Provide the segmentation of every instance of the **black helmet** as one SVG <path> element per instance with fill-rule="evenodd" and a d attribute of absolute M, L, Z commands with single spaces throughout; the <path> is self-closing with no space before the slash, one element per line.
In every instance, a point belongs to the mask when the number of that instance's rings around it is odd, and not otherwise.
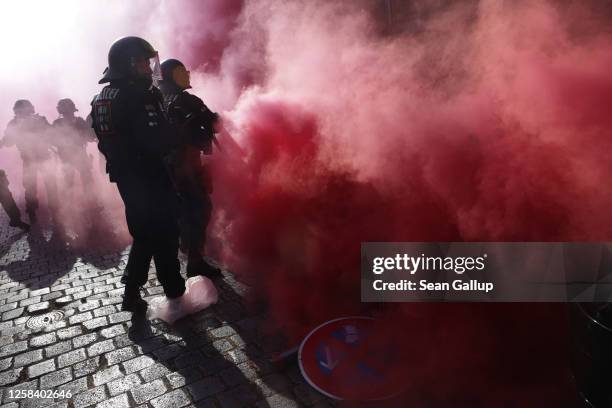
<path fill-rule="evenodd" d="M 67 98 L 58 101 L 57 108 L 58 113 L 64 115 L 71 114 L 77 111 L 76 107 L 74 103 L 71 99 Z"/>
<path fill-rule="evenodd" d="M 175 68 L 180 66 L 184 67 L 184 64 L 180 61 L 176 59 L 167 59 L 161 63 L 161 71 L 162 81 L 173 82 L 173 78 L 172 73 Z"/>
<path fill-rule="evenodd" d="M 114 80 L 126 78 L 130 77 L 134 75 L 134 64 L 136 60 L 141 58 L 148 59 L 157 57 L 157 51 L 153 48 L 149 42 L 141 38 L 132 36 L 128 36 L 117 40 L 112 44 L 108 54 L 108 66 L 104 73 L 104 77 L 98 82 L 101 84 Z"/>
<path fill-rule="evenodd" d="M 22 116 L 31 115 L 35 113 L 35 111 L 34 107 L 30 101 L 28 100 L 23 99 L 21 100 L 17 100 L 14 105 L 13 108 L 15 115 Z"/>
<path fill-rule="evenodd" d="M 191 88 L 190 84 L 188 83 L 182 86 L 176 83 L 175 79 L 173 75 L 174 71 L 177 67 L 185 68 L 185 66 L 180 60 L 174 59 L 165 59 L 161 64 L 161 79 L 160 86 L 171 88 L 177 88 L 182 90 L 186 89 Z"/>

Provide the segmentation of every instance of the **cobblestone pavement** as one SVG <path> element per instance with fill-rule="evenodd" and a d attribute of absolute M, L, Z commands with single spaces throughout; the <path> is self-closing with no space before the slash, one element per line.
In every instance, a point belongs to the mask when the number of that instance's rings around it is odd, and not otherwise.
<path fill-rule="evenodd" d="M 155 407 L 315 407 L 320 408 L 334 406 L 331 402 L 306 384 L 296 366 L 281 370 L 269 364 L 267 358 L 278 342 L 260 334 L 259 324 L 266 316 L 248 316 L 242 298 L 247 288 L 226 271 L 222 280 L 216 282 L 220 295 L 219 303 L 170 327 L 157 320 L 151 321 L 120 311 L 123 289 L 120 279 L 127 257 L 127 250 L 120 253 L 85 253 L 67 249 L 50 239 L 50 233 L 33 232 L 25 234 L 8 227 L 8 220 L 2 212 L 0 221 L 0 407 Z M 55 398 L 17 398 L 16 390 L 50 390 L 61 392 Z M 143 294 L 147 300 L 163 292 L 152 269 Z M 50 314 L 58 320 L 44 320 Z M 35 322 L 41 323 L 40 327 L 29 327 Z"/>

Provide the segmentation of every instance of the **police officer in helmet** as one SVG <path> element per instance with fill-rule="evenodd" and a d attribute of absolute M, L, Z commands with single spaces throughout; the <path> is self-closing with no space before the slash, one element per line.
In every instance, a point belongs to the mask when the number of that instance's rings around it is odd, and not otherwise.
<path fill-rule="evenodd" d="M 206 261 L 203 256 L 207 226 L 211 217 L 212 205 L 210 197 L 212 190 L 212 183 L 209 167 L 203 159 L 212 153 L 212 145 L 214 140 L 214 129 L 218 116 L 207 107 L 200 98 L 187 92 L 190 87 L 190 76 L 183 63 L 175 59 L 167 59 L 161 65 L 162 80 L 159 85 L 164 97 L 164 103 L 170 122 L 176 129 L 177 149 L 172 161 L 172 169 L 179 194 L 181 198 L 181 247 L 186 249 L 188 255 L 187 276 L 203 275 L 212 278 L 220 276 L 220 269 Z"/>
<path fill-rule="evenodd" d="M 125 206 L 127 223 L 133 241 L 126 268 L 123 310 L 140 311 L 147 306 L 140 296 L 140 287 L 146 283 L 151 259 L 155 262 L 158 278 L 168 298 L 179 298 L 185 291 L 185 283 L 179 272 L 180 266 L 178 259 L 178 204 L 176 194 L 164 161 L 173 148 L 171 129 L 162 107 L 162 94 L 151 84 L 160 76 L 157 52 L 146 40 L 136 37 L 126 37 L 118 40 L 111 46 L 108 56 L 108 67 L 99 83 L 107 84 L 92 102 L 92 125 L 98 138 L 98 148 L 106 158 L 110 181 L 116 183 Z"/>
<path fill-rule="evenodd" d="M 92 170 L 92 165 L 86 150 L 89 142 L 95 141 L 95 137 L 91 128 L 84 119 L 75 114 L 78 110 L 72 100 L 68 98 L 58 100 L 56 109 L 60 116 L 52 124 L 54 131 L 54 143 L 57 149 L 58 155 L 62 163 L 63 176 L 64 180 L 68 185 L 72 185 L 75 173 L 79 173 L 83 188 L 89 187 L 93 179 Z"/>
<path fill-rule="evenodd" d="M 56 217 L 57 194 L 54 173 L 47 167 L 51 162 L 52 143 L 50 143 L 49 136 L 50 125 L 45 117 L 37 114 L 33 105 L 29 100 L 21 99 L 15 102 L 13 109 L 15 117 L 7 124 L 4 137 L 0 143 L 1 146 L 15 146 L 19 151 L 22 161 L 22 176 L 25 193 L 26 211 L 32 223 L 36 222 L 39 203 L 37 191 L 39 175 L 45 184 L 48 204 L 50 208 L 52 217 Z"/>

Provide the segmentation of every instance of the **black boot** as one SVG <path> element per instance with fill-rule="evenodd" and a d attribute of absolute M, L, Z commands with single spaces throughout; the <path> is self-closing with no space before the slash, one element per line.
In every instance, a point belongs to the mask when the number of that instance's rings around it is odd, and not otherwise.
<path fill-rule="evenodd" d="M 11 220 L 9 224 L 12 228 L 13 227 L 19 228 L 26 232 L 30 230 L 30 225 L 24 222 L 20 219 L 15 219 L 17 220 Z"/>
<path fill-rule="evenodd" d="M 127 287 L 124 293 L 124 297 L 122 303 L 122 311 L 128 311 L 136 313 L 146 311 L 148 304 L 141 297 L 139 290 L 127 290 Z"/>
<path fill-rule="evenodd" d="M 212 280 L 222 276 L 221 269 L 213 265 L 200 256 L 199 258 L 195 258 L 189 259 L 186 270 L 188 278 L 200 275 L 204 276 Z"/>

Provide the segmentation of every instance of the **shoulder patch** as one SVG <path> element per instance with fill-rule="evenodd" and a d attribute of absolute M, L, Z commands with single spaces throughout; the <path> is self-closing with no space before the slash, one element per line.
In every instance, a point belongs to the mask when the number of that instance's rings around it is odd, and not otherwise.
<path fill-rule="evenodd" d="M 98 134 L 111 134 L 115 132 L 112 119 L 111 100 L 98 100 L 93 103 L 92 115 L 94 118 L 95 128 Z"/>

